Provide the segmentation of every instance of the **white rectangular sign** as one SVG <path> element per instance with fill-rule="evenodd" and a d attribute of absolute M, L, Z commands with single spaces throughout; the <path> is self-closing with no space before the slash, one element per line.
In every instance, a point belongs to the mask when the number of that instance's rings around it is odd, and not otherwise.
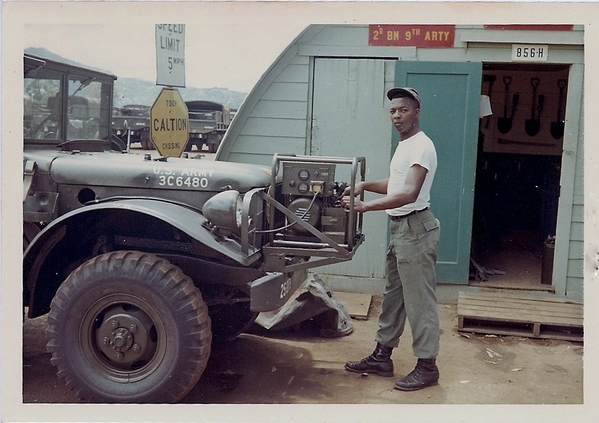
<path fill-rule="evenodd" d="M 156 84 L 158 85 L 174 87 L 185 87 L 185 24 L 155 24 L 156 57 L 157 77 Z"/>
<path fill-rule="evenodd" d="M 524 44 L 512 44 L 512 52 L 511 59 L 512 61 L 529 62 L 546 62 L 549 52 L 548 45 Z"/>

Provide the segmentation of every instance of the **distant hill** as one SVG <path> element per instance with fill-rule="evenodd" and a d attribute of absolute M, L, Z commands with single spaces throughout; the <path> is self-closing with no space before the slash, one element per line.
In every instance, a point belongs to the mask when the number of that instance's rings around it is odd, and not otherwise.
<path fill-rule="evenodd" d="M 135 78 L 119 78 L 116 74 L 117 78 L 114 88 L 114 107 L 121 107 L 128 104 L 135 104 L 151 106 L 161 90 L 162 86 L 156 86 L 154 82 L 147 81 Z M 241 104 L 248 94 L 223 88 L 201 88 L 187 87 L 178 89 L 184 101 L 199 100 L 207 100 L 229 105 L 233 109 L 238 109 Z M 26 48 L 24 52 L 53 60 L 59 61 L 81 67 L 86 67 L 100 71 L 110 73 L 114 73 L 103 69 L 95 68 L 60 56 L 44 48 L 35 47 L 37 48 Z"/>
<path fill-rule="evenodd" d="M 115 80 L 114 93 L 114 103 L 117 108 L 127 104 L 138 104 L 151 106 L 162 88 L 161 86 L 156 86 L 155 83 L 134 78 L 124 78 Z M 233 109 L 238 109 L 241 104 L 248 94 L 229 90 L 225 88 L 199 88 L 187 87 L 178 89 L 182 97 L 185 101 L 198 100 L 207 100 L 229 105 Z"/>

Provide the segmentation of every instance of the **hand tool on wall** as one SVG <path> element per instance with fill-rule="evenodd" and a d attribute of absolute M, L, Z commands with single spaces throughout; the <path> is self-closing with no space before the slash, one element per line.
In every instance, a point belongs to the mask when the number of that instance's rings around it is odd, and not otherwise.
<path fill-rule="evenodd" d="M 564 120 L 562 117 L 563 92 L 566 85 L 567 81 L 566 79 L 559 79 L 557 83 L 559 90 L 559 100 L 557 110 L 557 120 L 551 123 L 550 132 L 554 139 L 558 139 L 562 137 L 564 132 Z"/>
<path fill-rule="evenodd" d="M 504 108 L 504 116 L 498 118 L 497 127 L 500 133 L 504 134 L 510 131 L 512 124 L 512 117 L 508 118 L 507 114 L 508 106 L 509 90 L 509 86 L 511 82 L 511 76 L 503 76 L 503 82 L 505 87 Z"/>
<path fill-rule="evenodd" d="M 492 88 L 493 84 L 496 79 L 496 75 L 490 74 L 484 74 L 483 77 L 483 82 L 488 82 L 488 94 L 489 98 L 491 98 Z M 490 116 L 489 114 L 486 118 L 485 124 L 485 128 L 488 128 L 489 124 Z"/>
<path fill-rule="evenodd" d="M 538 85 L 539 85 L 540 79 L 535 77 L 536 78 L 531 78 L 532 95 L 531 118 L 525 121 L 525 129 L 526 133 L 530 136 L 535 136 L 539 132 L 540 126 L 540 119 L 535 118 L 535 114 L 541 110 L 537 110 L 537 97 L 536 93 Z M 542 110 L 542 103 L 539 97 L 539 102 Z M 544 96 L 543 99 L 544 102 Z"/>
<path fill-rule="evenodd" d="M 519 101 L 519 95 L 518 93 L 514 93 L 512 97 L 512 101 L 510 117 L 509 121 L 510 123 L 510 127 L 512 126 L 514 117 Z"/>

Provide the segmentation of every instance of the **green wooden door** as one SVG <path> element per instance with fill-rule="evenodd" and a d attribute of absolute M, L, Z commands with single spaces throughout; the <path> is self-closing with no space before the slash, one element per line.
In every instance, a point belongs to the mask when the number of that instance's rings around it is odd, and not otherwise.
<path fill-rule="evenodd" d="M 311 138 L 308 153 L 315 155 L 353 157 L 366 157 L 367 180 L 384 179 L 388 175 L 391 141 L 389 133 L 390 123 L 387 103 L 385 99 L 385 60 L 361 58 L 316 58 L 314 62 L 314 87 L 312 96 Z M 351 261 L 317 269 L 318 273 L 341 275 L 345 281 L 349 275 L 356 281 L 370 278 L 383 279 L 385 275 L 386 226 L 387 220 L 385 213 L 370 213 L 365 216 L 363 230 L 366 235 L 366 241 L 358 250 Z M 349 181 L 349 167 L 338 166 L 335 176 L 337 181 Z M 367 199 L 375 198 L 379 195 L 367 193 Z"/>
<path fill-rule="evenodd" d="M 482 64 L 467 62 L 411 62 L 399 61 L 396 66 L 395 85 L 414 87 L 420 94 L 422 101 L 420 123 L 423 130 L 433 141 L 437 149 L 438 167 L 431 195 L 431 209 L 441 223 L 441 237 L 439 246 L 437 268 L 437 278 L 439 282 L 446 283 L 466 284 L 468 282 L 475 174 L 478 126 L 478 111 L 481 89 Z M 397 132 L 393 130 L 392 141 L 392 151 L 399 141 Z"/>

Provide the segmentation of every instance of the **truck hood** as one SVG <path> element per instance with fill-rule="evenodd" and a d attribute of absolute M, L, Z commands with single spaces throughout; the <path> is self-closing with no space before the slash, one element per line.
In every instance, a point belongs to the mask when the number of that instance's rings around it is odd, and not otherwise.
<path fill-rule="evenodd" d="M 57 154 L 48 166 L 52 180 L 58 184 L 139 188 L 199 191 L 218 191 L 228 188 L 232 188 L 244 193 L 253 188 L 270 186 L 271 180 L 271 169 L 262 166 L 197 159 L 168 158 L 166 161 L 146 160 L 143 154 L 121 154 L 105 152 L 97 153 Z"/>

